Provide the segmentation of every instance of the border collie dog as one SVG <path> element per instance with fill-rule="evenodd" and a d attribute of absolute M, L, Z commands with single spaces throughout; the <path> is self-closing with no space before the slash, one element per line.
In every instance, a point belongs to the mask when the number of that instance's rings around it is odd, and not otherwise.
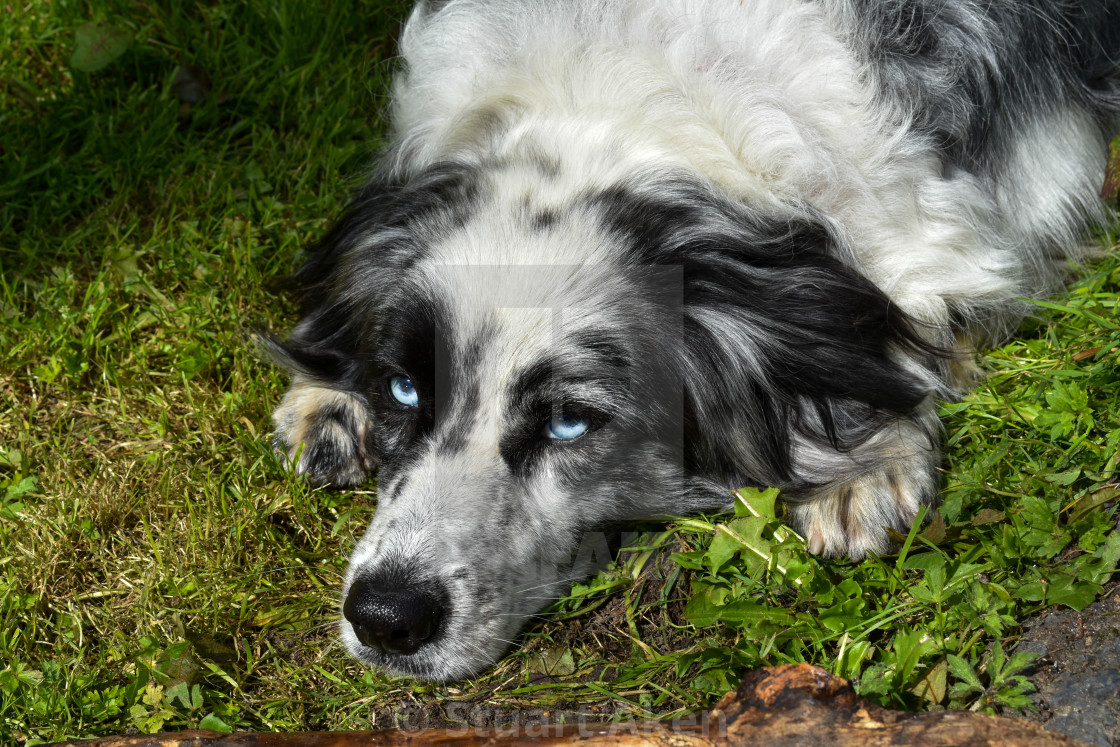
<path fill-rule="evenodd" d="M 296 276 L 303 316 L 287 338 L 267 343 L 295 378 L 274 416 L 278 449 L 315 485 L 355 486 L 378 472 L 378 506 L 369 529 L 354 549 L 343 589 L 342 637 L 354 657 L 392 672 L 440 681 L 468 676 L 495 662 L 525 622 L 586 569 L 585 538 L 601 527 L 632 519 L 729 509 L 736 486 L 779 486 L 789 522 L 815 554 L 856 558 L 890 550 L 887 527 L 906 532 L 920 508 L 938 500 L 941 434 L 935 401 L 959 396 L 979 372 L 973 352 L 1013 333 L 1028 308 L 1021 297 L 1051 293 L 1087 251 L 1081 237 L 1106 214 L 1098 199 L 1110 136 L 1120 127 L 1120 0 L 429 0 L 414 9 L 401 35 L 402 64 L 392 89 L 392 136 L 377 169 Z"/>

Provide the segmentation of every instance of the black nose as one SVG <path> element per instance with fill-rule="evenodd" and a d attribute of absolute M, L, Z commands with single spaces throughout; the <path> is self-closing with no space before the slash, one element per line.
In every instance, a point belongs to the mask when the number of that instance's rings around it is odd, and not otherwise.
<path fill-rule="evenodd" d="M 392 585 L 374 578 L 364 578 L 356 581 L 351 585 L 343 607 L 344 617 L 350 622 L 357 637 L 364 645 L 386 653 L 413 654 L 436 634 L 444 611 L 437 594 L 420 586 Z"/>

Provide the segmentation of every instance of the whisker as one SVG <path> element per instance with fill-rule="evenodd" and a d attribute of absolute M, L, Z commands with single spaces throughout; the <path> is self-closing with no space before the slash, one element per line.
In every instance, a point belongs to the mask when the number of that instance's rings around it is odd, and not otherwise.
<path fill-rule="evenodd" d="M 488 667 L 491 666 L 497 662 L 497 657 L 489 654 L 479 644 L 468 641 L 464 641 L 463 643 L 468 649 L 473 650 L 484 663 L 484 667 Z"/>
<path fill-rule="evenodd" d="M 528 599 L 553 602 L 576 601 L 576 600 L 591 601 L 596 601 L 611 596 L 609 593 L 584 596 L 555 596 L 551 597 L 545 596 L 526 596 L 522 598 Z"/>
<path fill-rule="evenodd" d="M 521 594 L 528 591 L 532 591 L 543 587 L 555 584 L 562 584 L 575 582 L 580 580 L 584 577 L 580 575 L 562 579 L 558 579 L 533 586 L 523 588 L 514 591 L 515 594 Z"/>

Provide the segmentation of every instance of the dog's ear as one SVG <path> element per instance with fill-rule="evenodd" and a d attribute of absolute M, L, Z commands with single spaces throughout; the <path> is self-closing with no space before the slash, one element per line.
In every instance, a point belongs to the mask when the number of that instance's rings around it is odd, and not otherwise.
<path fill-rule="evenodd" d="M 858 446 L 890 417 L 909 414 L 929 393 L 929 384 L 899 362 L 899 356 L 933 354 L 905 315 L 881 290 L 839 258 L 839 245 L 824 221 L 801 216 L 770 219 L 695 188 L 682 190 L 669 201 L 622 199 L 612 206 L 612 225 L 627 226 L 636 259 L 644 263 L 677 265 L 683 269 L 684 317 L 681 364 L 685 386 L 686 439 L 691 460 L 705 472 L 763 484 L 788 485 L 793 475 L 793 443 L 807 437 L 843 450 Z"/>
<path fill-rule="evenodd" d="M 780 484 L 792 478 L 791 443 L 800 436 L 823 442 L 841 450 L 853 448 L 868 438 L 888 417 L 909 414 L 929 393 L 928 385 L 895 358 L 923 347 L 906 316 L 871 282 L 827 252 L 829 235 L 813 223 L 790 223 L 772 235 L 773 246 L 765 246 L 759 234 L 742 243 L 720 242 L 723 247 L 702 252 L 685 265 L 685 335 L 690 361 L 701 361 L 686 382 L 690 412 L 701 431 L 729 409 L 740 408 L 739 426 L 750 433 L 751 454 L 778 471 L 756 476 Z M 730 443 L 743 442 L 745 435 L 722 434 Z"/>
<path fill-rule="evenodd" d="M 376 309 L 379 304 L 362 303 L 378 292 L 379 284 L 373 283 L 356 294 L 350 269 L 360 262 L 367 273 L 377 269 L 378 262 L 370 261 L 379 250 L 391 259 L 391 249 L 383 245 L 383 234 L 393 217 L 392 207 L 397 189 L 394 185 L 376 181 L 366 185 L 354 196 L 341 218 L 334 223 L 326 235 L 309 249 L 304 264 L 281 284 L 281 288 L 294 297 L 299 305 L 301 319 L 286 339 L 281 339 L 268 330 L 258 330 L 258 339 L 265 353 L 272 361 L 309 381 L 314 381 L 325 387 L 347 388 L 356 383 L 358 351 L 363 334 L 362 327 L 375 320 L 367 314 L 359 313 L 359 308 Z M 364 262 L 354 256 L 364 244 L 369 245 Z"/>
<path fill-rule="evenodd" d="M 474 201 L 474 181 L 469 167 L 445 162 L 403 183 L 378 179 L 370 181 L 352 197 L 347 209 L 322 240 L 309 250 L 307 259 L 286 284 L 298 301 L 302 318 L 285 341 L 270 334 L 262 335 L 266 351 L 276 362 L 308 378 L 338 388 L 361 386 L 359 359 L 364 345 L 375 345 L 387 297 L 405 271 L 422 258 L 428 238 L 462 222 Z"/>
<path fill-rule="evenodd" d="M 403 184 L 374 180 L 365 185 L 352 199 L 343 216 L 309 253 L 306 261 L 287 284 L 298 300 L 302 317 L 286 339 L 280 339 L 267 330 L 258 331 L 257 338 L 266 355 L 295 374 L 293 384 L 273 416 L 276 432 L 276 444 L 300 472 L 319 484 L 349 485 L 363 481 L 376 465 L 379 451 L 368 394 L 369 386 L 367 364 L 376 345 L 388 296 L 408 267 L 422 257 L 425 238 L 419 230 L 436 230 L 468 209 L 473 194 L 466 168 L 446 163 Z"/>
<path fill-rule="evenodd" d="M 377 466 L 378 452 L 372 410 L 362 389 L 359 356 L 364 330 L 374 319 L 360 313 L 350 289 L 346 270 L 363 235 L 374 239 L 379 233 L 376 221 L 381 203 L 390 201 L 391 189 L 386 185 L 369 185 L 358 194 L 345 214 L 319 243 L 312 247 L 304 264 L 285 283 L 299 303 L 302 317 L 285 340 L 266 329 L 257 330 L 256 341 L 269 359 L 293 373 L 293 382 L 273 414 L 275 448 L 298 474 L 305 476 L 313 484 L 343 487 L 363 483 Z"/>

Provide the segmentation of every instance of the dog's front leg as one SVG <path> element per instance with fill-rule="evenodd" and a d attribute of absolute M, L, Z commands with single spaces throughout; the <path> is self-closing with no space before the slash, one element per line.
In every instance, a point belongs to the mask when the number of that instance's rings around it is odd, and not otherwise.
<path fill-rule="evenodd" d="M 884 554 L 892 548 L 888 528 L 905 535 L 913 523 L 921 506 L 934 506 L 938 501 L 941 455 L 939 446 L 941 429 L 934 402 L 930 400 L 910 417 L 893 420 L 862 445 L 848 452 L 831 451 L 816 445 L 801 449 L 800 460 L 807 470 L 830 469 L 837 477 L 787 502 L 789 522 L 805 539 L 811 553 L 827 556 L 844 556 L 857 560 L 871 553 Z"/>
<path fill-rule="evenodd" d="M 298 474 L 303 475 L 314 485 L 350 486 L 364 482 L 377 466 L 377 452 L 371 412 L 367 402 L 356 394 L 327 387 L 301 374 L 296 374 L 290 388 L 273 414 L 275 432 L 274 445 Z"/>

